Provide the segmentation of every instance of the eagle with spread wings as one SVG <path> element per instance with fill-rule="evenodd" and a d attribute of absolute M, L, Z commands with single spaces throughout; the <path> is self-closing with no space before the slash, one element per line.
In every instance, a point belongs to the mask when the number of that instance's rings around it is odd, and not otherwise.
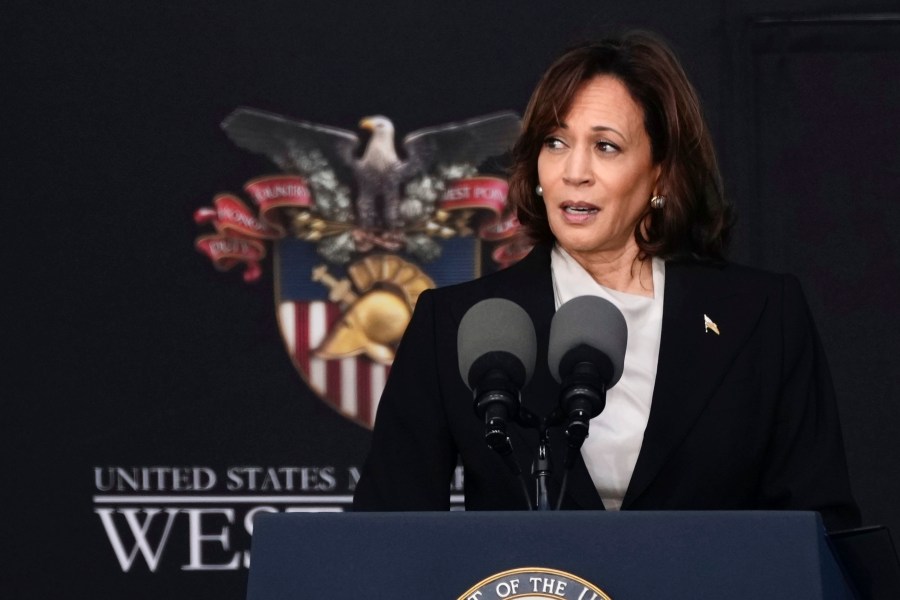
<path fill-rule="evenodd" d="M 490 159 L 502 156 L 510 150 L 520 131 L 520 119 L 515 113 L 506 111 L 418 130 L 405 136 L 400 154 L 395 145 L 395 126 L 386 116 L 363 117 L 358 126 L 372 133 L 364 149 L 357 132 L 291 118 L 251 108 L 238 108 L 226 118 L 222 127 L 231 140 L 241 148 L 267 156 L 284 172 L 298 174 L 306 179 L 315 197 L 317 211 L 330 222 L 341 223 L 359 233 L 379 235 L 402 240 L 407 249 L 425 259 L 441 252 L 426 234 L 413 234 L 414 226 L 427 220 L 437 210 L 437 200 L 450 181 L 478 174 L 478 167 Z M 330 244 L 340 248 L 318 248 L 324 254 L 346 254 L 352 236 L 332 236 Z"/>

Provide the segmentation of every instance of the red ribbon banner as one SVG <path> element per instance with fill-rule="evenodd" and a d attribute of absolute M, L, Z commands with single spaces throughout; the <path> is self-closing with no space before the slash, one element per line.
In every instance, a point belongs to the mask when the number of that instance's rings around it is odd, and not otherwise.
<path fill-rule="evenodd" d="M 273 228 L 283 233 L 286 229 L 283 220 L 280 216 L 285 208 L 295 208 L 308 210 L 314 207 L 314 203 L 311 192 L 305 180 L 301 177 L 276 175 L 257 178 L 246 183 L 244 189 L 259 207 L 260 218 Z"/>
<path fill-rule="evenodd" d="M 266 250 L 264 244 L 255 240 L 230 236 L 226 233 L 207 236 L 202 236 L 195 241 L 195 248 L 209 258 L 217 270 L 225 271 L 240 263 L 247 264 L 243 276 L 244 280 L 249 283 L 258 279 L 262 273 L 259 263 L 266 255 Z"/>

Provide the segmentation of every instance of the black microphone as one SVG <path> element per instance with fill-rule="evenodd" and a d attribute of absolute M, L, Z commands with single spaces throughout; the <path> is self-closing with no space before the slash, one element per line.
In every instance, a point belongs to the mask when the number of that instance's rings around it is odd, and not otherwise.
<path fill-rule="evenodd" d="M 477 303 L 465 313 L 458 330 L 458 358 L 460 375 L 468 387 L 473 391 L 475 412 L 485 423 L 485 438 L 489 446 L 507 458 L 512 452 L 511 443 L 506 432 L 506 421 L 518 417 L 520 391 L 532 377 L 536 356 L 536 336 L 531 318 L 520 306 L 508 300 L 497 298 L 490 298 Z"/>
<path fill-rule="evenodd" d="M 574 450 L 579 450 L 588 435 L 590 419 L 600 414 L 605 407 L 607 390 L 616 384 L 622 375 L 627 341 L 627 326 L 623 315 L 612 303 L 600 297 L 587 295 L 574 298 L 562 305 L 555 314 L 551 324 L 548 357 L 549 368 L 554 379 L 561 384 L 560 407 L 567 420 L 566 434 L 570 451 L 565 461 L 568 468 L 574 460 Z"/>

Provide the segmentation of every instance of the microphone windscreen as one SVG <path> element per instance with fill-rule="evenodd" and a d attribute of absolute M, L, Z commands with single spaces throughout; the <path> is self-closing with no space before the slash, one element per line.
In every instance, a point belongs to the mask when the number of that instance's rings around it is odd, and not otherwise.
<path fill-rule="evenodd" d="M 512 357 L 520 361 L 524 370 L 524 381 L 515 382 L 521 387 L 529 381 L 533 373 L 536 360 L 537 344 L 533 322 L 527 313 L 520 306 L 509 300 L 498 298 L 491 298 L 478 302 L 467 311 L 460 323 L 457 342 L 459 369 L 462 379 L 471 389 L 473 377 L 472 367 L 478 360 L 479 368 L 490 366 L 492 362 L 497 362 L 496 367 L 503 369 L 505 359 Z M 499 361 L 493 361 L 490 357 L 497 357 Z"/>
<path fill-rule="evenodd" d="M 568 352 L 580 346 L 585 346 L 598 350 L 608 358 L 612 364 L 612 378 L 607 384 L 607 389 L 617 383 L 623 372 L 625 351 L 627 343 L 627 325 L 624 317 L 617 307 L 610 302 L 597 296 L 586 295 L 574 298 L 563 304 L 554 315 L 551 325 L 548 352 L 548 362 L 551 374 L 560 383 L 564 374 L 560 373 L 560 365 Z"/>

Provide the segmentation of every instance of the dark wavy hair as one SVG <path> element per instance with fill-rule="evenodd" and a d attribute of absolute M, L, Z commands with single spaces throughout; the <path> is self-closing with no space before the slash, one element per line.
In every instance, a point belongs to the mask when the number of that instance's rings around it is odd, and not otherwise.
<path fill-rule="evenodd" d="M 509 198 L 528 237 L 537 242 L 554 240 L 543 201 L 536 193 L 538 157 L 545 139 L 558 126 L 558 118 L 568 113 L 575 95 L 586 82 L 599 75 L 610 75 L 621 81 L 644 113 L 644 125 L 651 143 L 653 164 L 661 166 L 658 190 L 667 200 L 664 208 L 655 210 L 648 205 L 633 232 L 643 258 L 653 256 L 669 259 L 690 257 L 715 261 L 723 260 L 733 220 L 731 205 L 726 201 L 712 141 L 702 115 L 698 98 L 681 65 L 668 45 L 653 34 L 637 31 L 616 37 L 573 47 L 557 59 L 544 74 L 532 95 L 524 115 L 522 132 L 513 149 L 513 162 L 509 182 Z"/>

